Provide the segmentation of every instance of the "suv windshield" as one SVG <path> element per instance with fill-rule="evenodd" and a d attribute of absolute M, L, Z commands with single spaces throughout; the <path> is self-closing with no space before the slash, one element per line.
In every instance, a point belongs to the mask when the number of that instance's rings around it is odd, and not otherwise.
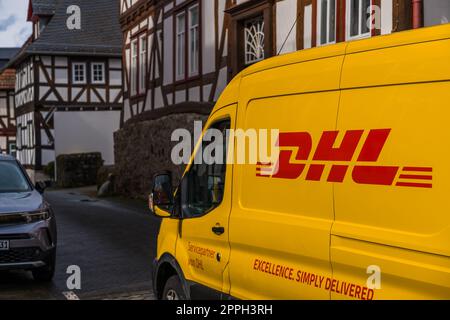
<path fill-rule="evenodd" d="M 0 193 L 8 193 L 25 192 L 30 191 L 30 186 L 27 179 L 18 164 L 14 161 L 0 161 Z"/>

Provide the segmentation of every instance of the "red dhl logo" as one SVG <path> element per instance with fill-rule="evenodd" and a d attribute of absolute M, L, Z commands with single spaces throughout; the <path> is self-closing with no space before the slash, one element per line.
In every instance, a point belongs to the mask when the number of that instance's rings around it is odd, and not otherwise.
<path fill-rule="evenodd" d="M 358 184 L 371 185 L 426 188 L 432 188 L 432 175 L 433 169 L 429 167 L 402 166 L 378 166 L 370 164 L 377 162 L 392 130 L 390 129 L 370 130 L 357 158 L 356 164 L 345 164 L 347 162 L 351 162 L 362 139 L 365 130 L 347 130 L 339 147 L 334 147 L 340 131 L 324 131 L 311 160 L 307 163 L 312 153 L 313 144 L 311 135 L 307 132 L 298 132 L 280 133 L 278 143 L 280 150 L 277 164 L 258 163 L 256 175 L 262 177 L 280 179 L 298 179 L 307 168 L 305 180 L 310 181 L 322 181 L 327 162 L 343 162 L 344 164 L 332 164 L 326 182 L 342 183 L 350 170 L 353 181 Z"/>

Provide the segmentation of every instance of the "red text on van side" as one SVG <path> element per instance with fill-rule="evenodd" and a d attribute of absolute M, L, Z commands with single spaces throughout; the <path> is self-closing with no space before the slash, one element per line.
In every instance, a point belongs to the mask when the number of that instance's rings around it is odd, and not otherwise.
<path fill-rule="evenodd" d="M 375 129 L 369 131 L 360 151 L 356 158 L 355 154 L 365 132 L 364 130 L 350 130 L 345 132 L 340 146 L 335 146 L 340 131 L 324 131 L 317 146 L 314 151 L 312 136 L 307 132 L 290 132 L 280 133 L 278 143 L 280 151 L 277 163 L 273 164 L 258 163 L 256 175 L 260 177 L 279 179 L 299 179 L 302 175 L 306 181 L 322 181 L 327 164 L 331 167 L 326 178 L 326 182 L 343 183 L 345 178 L 350 174 L 353 181 L 357 184 L 424 188 L 432 188 L 432 167 L 404 166 L 383 166 L 375 165 L 379 158 L 391 133 L 391 129 Z M 356 163 L 350 163 L 354 158 Z"/>

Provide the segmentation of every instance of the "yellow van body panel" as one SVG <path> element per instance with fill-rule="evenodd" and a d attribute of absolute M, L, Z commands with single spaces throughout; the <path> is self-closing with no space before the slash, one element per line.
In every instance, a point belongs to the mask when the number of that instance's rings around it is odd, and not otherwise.
<path fill-rule="evenodd" d="M 330 293 L 317 287 L 333 274 L 329 258 L 330 231 L 334 217 L 333 210 L 333 186 L 325 182 L 311 185 L 301 183 L 297 180 L 287 180 L 266 178 L 257 176 L 256 164 L 235 165 L 233 196 L 233 210 L 230 220 L 230 239 L 231 255 L 229 267 L 231 283 L 231 295 L 239 298 L 250 299 L 330 299 Z M 344 55 L 344 47 L 340 45 L 339 55 L 284 66 L 250 74 L 242 77 L 239 102 L 238 128 L 245 131 L 249 129 L 268 130 L 276 129 L 285 132 L 308 131 L 317 138 L 324 130 L 335 129 L 339 102 L 339 84 Z M 323 70 L 319 75 L 316 70 Z"/>
<path fill-rule="evenodd" d="M 279 130 L 280 155 L 277 166 L 258 159 L 257 163 L 234 164 L 232 170 L 232 185 L 227 190 L 230 203 L 229 228 L 229 260 L 217 282 L 222 281 L 222 292 L 238 298 L 249 299 L 450 299 L 450 164 L 449 131 L 450 107 L 450 24 L 302 51 L 266 60 L 245 70 L 233 80 L 224 92 L 212 114 L 212 118 L 226 106 L 236 104 L 236 129 Z M 164 220 L 159 239 L 167 243 L 158 247 L 158 251 L 174 250 L 178 227 L 172 220 Z M 180 264 L 188 279 L 206 285 L 203 276 L 191 272 L 185 257 Z M 192 237 L 202 225 L 184 221 L 183 229 L 192 224 Z M 184 248 L 178 244 L 176 255 L 182 257 Z M 276 170 L 266 176 L 260 173 L 268 168 Z M 210 228 L 213 221 L 208 220 L 205 227 Z"/>

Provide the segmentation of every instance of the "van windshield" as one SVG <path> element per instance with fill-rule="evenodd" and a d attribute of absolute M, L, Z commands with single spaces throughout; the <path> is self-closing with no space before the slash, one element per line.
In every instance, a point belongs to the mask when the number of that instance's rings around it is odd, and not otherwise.
<path fill-rule="evenodd" d="M 31 190 L 30 185 L 27 179 L 18 164 L 14 161 L 0 161 L 0 193 L 8 193 L 27 192 Z"/>

